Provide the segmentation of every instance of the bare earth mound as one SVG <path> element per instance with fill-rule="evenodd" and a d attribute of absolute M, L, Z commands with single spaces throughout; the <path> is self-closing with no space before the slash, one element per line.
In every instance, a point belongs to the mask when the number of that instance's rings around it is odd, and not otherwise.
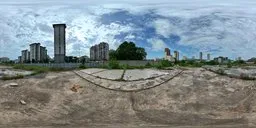
<path fill-rule="evenodd" d="M 23 79 L 7 81 L 0 81 L 0 127 L 68 127 L 117 127 L 141 127 L 145 128 L 152 127 L 169 127 L 171 126 L 180 128 L 185 127 L 214 127 L 243 128 L 256 126 L 256 98 L 255 94 L 256 90 L 256 81 L 247 81 L 218 75 L 200 68 L 196 68 L 182 71 L 183 72 L 167 82 L 152 88 L 135 92 L 126 92 L 110 90 L 101 87 L 87 81 L 73 72 L 50 73 Z M 11 87 L 5 86 L 11 83 L 17 83 L 19 86 Z M 75 91 L 71 87 L 77 87 Z"/>

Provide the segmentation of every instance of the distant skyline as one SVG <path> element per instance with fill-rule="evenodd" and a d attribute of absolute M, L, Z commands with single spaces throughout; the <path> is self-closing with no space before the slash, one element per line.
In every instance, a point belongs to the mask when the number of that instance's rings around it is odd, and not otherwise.
<path fill-rule="evenodd" d="M 256 0 L 224 0 L 226 1 L 218 0 L 213 1 L 207 0 L 159 0 L 155 1 L 141 0 L 82 0 L 47 0 L 9 0 L 0 2 L 0 57 L 6 56 L 15 59 L 21 54 L 21 50 L 29 49 L 29 44 L 38 42 L 47 47 L 48 52 L 51 58 L 54 55 L 53 30 L 52 24 L 61 23 L 65 23 L 67 26 L 66 30 L 67 56 L 89 55 L 90 47 L 101 42 L 105 42 L 109 43 L 110 49 L 116 49 L 121 42 L 126 41 L 133 41 L 139 46 L 145 48 L 148 54 L 147 59 L 164 57 L 164 47 L 170 48 L 172 56 L 175 50 L 179 51 L 181 57 L 183 56 L 199 58 L 199 52 L 203 52 L 205 60 L 207 57 L 207 53 L 211 53 L 211 58 L 218 56 L 227 56 L 233 59 L 240 56 L 244 59 L 248 59 L 256 56 Z"/>

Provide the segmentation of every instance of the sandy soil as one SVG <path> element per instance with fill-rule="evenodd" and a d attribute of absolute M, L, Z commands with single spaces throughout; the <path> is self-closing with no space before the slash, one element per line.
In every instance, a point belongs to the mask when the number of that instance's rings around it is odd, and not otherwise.
<path fill-rule="evenodd" d="M 256 127 L 256 81 L 247 81 L 218 75 L 200 68 L 185 70 L 182 74 L 181 74 L 163 85 L 150 89 L 137 92 L 125 92 L 113 91 L 102 88 L 88 82 L 70 71 L 68 72 L 42 74 L 35 76 L 18 80 L 0 81 L 0 127 L 45 127 L 49 128 L 58 127 L 66 128 L 71 127 L 90 127 L 94 128 L 105 127 L 122 127 L 126 128 L 131 127 L 140 127 L 144 128 L 155 127 L 165 127 L 186 128 L 190 127 L 201 128 L 215 128 L 239 128 Z M 12 82 L 20 84 L 18 87 L 9 88 L 3 86 Z M 81 86 L 77 92 L 69 90 L 75 85 Z M 24 105 L 20 103 L 20 100 L 24 100 L 27 103 Z"/>

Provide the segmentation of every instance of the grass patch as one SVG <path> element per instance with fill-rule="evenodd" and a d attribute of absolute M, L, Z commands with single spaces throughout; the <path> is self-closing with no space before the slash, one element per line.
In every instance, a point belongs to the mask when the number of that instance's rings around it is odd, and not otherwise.
<path fill-rule="evenodd" d="M 4 76 L 3 75 L 2 80 L 6 80 L 19 79 L 24 78 L 24 75 L 19 74 L 15 76 Z"/>
<path fill-rule="evenodd" d="M 50 67 L 36 66 L 28 65 L 24 65 L 18 64 L 20 65 L 14 65 L 13 67 L 14 69 L 18 69 L 32 71 L 34 72 L 33 75 L 41 73 L 44 73 L 52 71 L 53 72 L 66 71 L 71 69 L 60 68 L 58 67 Z"/>

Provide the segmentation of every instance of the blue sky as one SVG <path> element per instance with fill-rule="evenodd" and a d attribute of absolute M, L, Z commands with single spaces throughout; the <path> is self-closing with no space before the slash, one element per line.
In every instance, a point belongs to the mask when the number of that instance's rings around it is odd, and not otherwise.
<path fill-rule="evenodd" d="M 210 53 L 212 57 L 221 55 L 235 58 L 240 56 L 245 59 L 248 59 L 256 56 L 256 0 L 231 0 L 217 0 L 213 1 L 207 0 L 159 0 L 155 1 L 141 0 L 82 0 L 21 0 L 10 0 L 6 1 L 0 1 L 0 56 L 7 56 L 14 60 L 21 54 L 20 50 L 27 49 L 30 43 L 38 42 L 47 47 L 48 53 L 53 58 L 53 31 L 52 24 L 57 23 L 67 23 L 67 55 L 79 56 L 84 55 L 89 55 L 89 47 L 103 41 L 108 42 L 111 49 L 116 49 L 121 42 L 126 41 L 133 41 L 139 46 L 145 48 L 148 54 L 147 58 L 160 58 L 164 56 L 164 47 L 170 47 L 172 54 L 174 50 L 180 51 L 180 55 L 190 57 L 194 56 L 198 57 L 201 50 L 204 54 L 204 58 L 206 58 L 206 54 Z"/>

